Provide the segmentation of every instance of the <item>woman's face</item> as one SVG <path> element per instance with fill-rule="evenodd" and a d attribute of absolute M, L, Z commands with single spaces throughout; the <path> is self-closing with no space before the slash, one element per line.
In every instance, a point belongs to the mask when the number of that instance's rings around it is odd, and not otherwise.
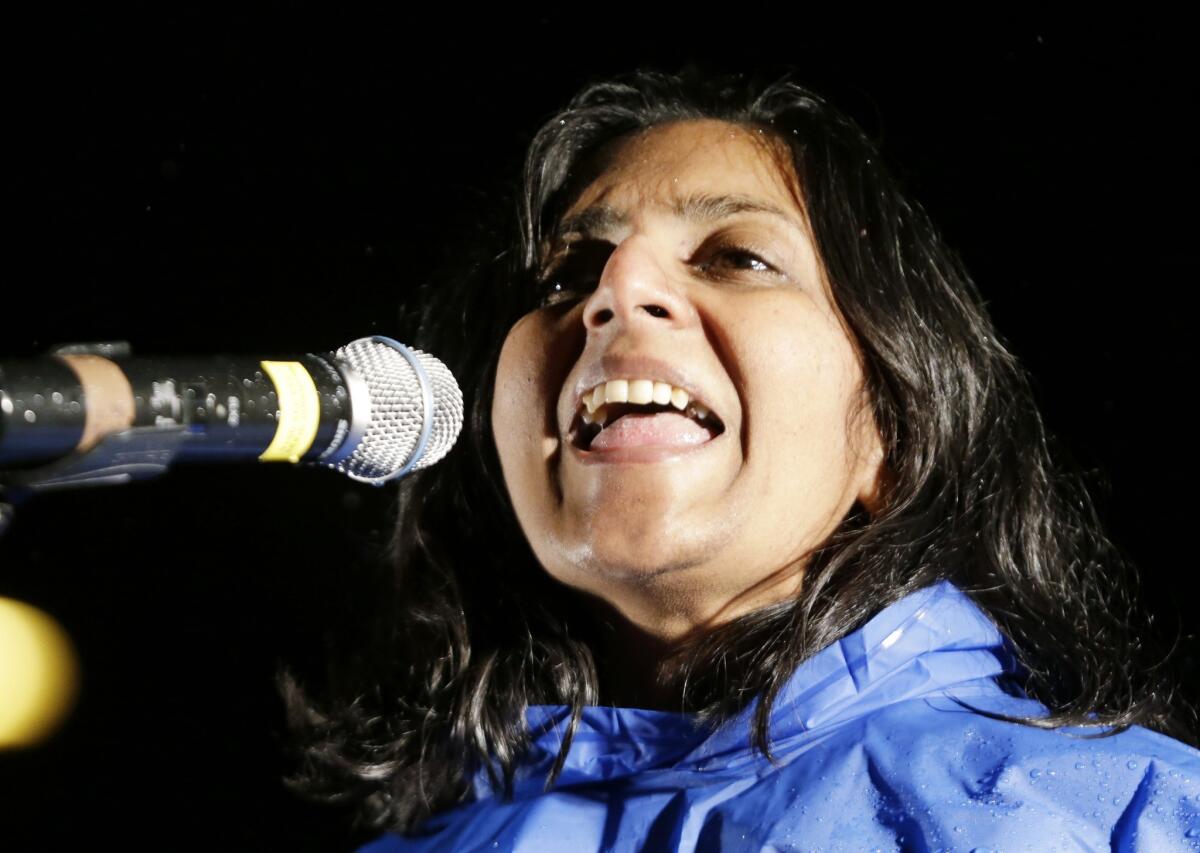
<path fill-rule="evenodd" d="M 857 500 L 873 507 L 883 464 L 878 434 L 861 396 L 862 374 L 853 342 L 834 305 L 803 213 L 786 148 L 775 138 L 718 121 L 688 121 L 654 128 L 616 140 L 604 152 L 603 169 L 572 203 L 546 262 L 552 304 L 527 314 L 510 329 L 499 359 L 492 416 L 499 459 L 520 524 L 542 566 L 557 580 L 610 602 L 635 624 L 667 638 L 795 594 L 810 553 L 828 538 Z"/>

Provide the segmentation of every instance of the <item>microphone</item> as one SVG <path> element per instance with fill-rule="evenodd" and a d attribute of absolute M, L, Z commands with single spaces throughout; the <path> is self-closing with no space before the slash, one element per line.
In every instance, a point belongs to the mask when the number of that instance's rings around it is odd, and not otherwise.
<path fill-rule="evenodd" d="M 172 462 L 281 461 L 319 465 L 338 470 L 357 481 L 380 485 L 437 462 L 451 449 L 462 427 L 462 392 L 450 371 L 437 358 L 384 336 L 357 339 L 332 353 L 268 359 L 243 356 L 189 357 L 130 357 L 127 344 L 106 344 L 60 347 L 48 358 L 0 360 L 0 486 L 28 490 L 129 481 L 163 473 Z"/>

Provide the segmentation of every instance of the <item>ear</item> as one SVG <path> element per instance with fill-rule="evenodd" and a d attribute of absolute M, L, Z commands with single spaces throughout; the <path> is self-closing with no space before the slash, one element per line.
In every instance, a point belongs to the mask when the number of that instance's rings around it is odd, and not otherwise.
<path fill-rule="evenodd" d="M 882 439 L 872 417 L 867 419 L 860 432 L 862 439 L 860 444 L 859 465 L 857 481 L 857 499 L 872 517 L 878 515 L 885 507 L 892 483 L 891 474 L 887 466 Z"/>

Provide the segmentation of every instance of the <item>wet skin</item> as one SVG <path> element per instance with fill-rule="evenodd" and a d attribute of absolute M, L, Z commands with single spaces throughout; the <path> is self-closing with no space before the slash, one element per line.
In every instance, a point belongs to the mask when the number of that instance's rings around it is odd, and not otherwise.
<path fill-rule="evenodd" d="M 879 436 L 863 400 L 861 364 L 850 333 L 835 306 L 811 237 L 786 148 L 770 135 L 713 120 L 664 125 L 621 138 L 602 151 L 604 167 L 572 202 L 564 221 L 579 215 L 582 231 L 566 234 L 547 259 L 551 303 L 524 316 L 509 332 L 499 359 L 492 416 L 498 454 L 520 524 L 542 566 L 557 580 L 606 602 L 643 641 L 664 644 L 797 592 L 809 554 L 832 533 L 856 502 L 875 508 L 884 474 Z M 581 394 L 602 380 L 623 378 L 660 379 L 689 390 L 718 416 L 724 431 L 704 443 L 670 443 L 606 452 L 587 449 L 576 436 Z"/>

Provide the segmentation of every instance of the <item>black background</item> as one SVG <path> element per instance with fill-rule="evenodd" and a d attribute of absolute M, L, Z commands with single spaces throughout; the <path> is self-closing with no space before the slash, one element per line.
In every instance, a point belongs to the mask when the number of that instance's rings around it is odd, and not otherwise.
<path fill-rule="evenodd" d="M 1193 522 L 1194 440 L 1187 402 L 1195 387 L 1191 334 L 1196 305 L 1194 62 L 1180 21 L 1051 22 L 1038 18 L 966 22 L 831 22 L 730 8 L 704 20 L 689 10 L 658 21 L 616 10 L 481 20 L 459 9 L 430 18 L 353 14 L 300 19 L 282 10 L 238 16 L 157 11 L 120 17 L 60 15 L 10 24 L 5 102 L 6 263 L 0 279 L 0 356 L 31 355 L 66 341 L 129 339 L 137 353 L 324 351 L 369 333 L 407 338 L 396 307 L 405 290 L 443 266 L 483 217 L 502 182 L 513 180 L 529 136 L 582 82 L 644 64 L 672 71 L 689 61 L 711 70 L 795 69 L 864 124 L 972 270 L 1008 343 L 1030 369 L 1048 424 L 1089 477 L 1112 535 L 1140 566 L 1148 604 L 1168 629 L 1183 625 L 1182 657 L 1193 701 L 1200 672 L 1190 589 L 1194 562 L 1183 542 Z M 394 496 L 321 470 L 205 468 L 130 487 L 48 496 L 26 505 L 0 546 L 0 594 L 41 606 L 67 626 L 82 658 L 83 688 L 77 709 L 56 737 L 37 749 L 0 756 L 0 848 L 45 850 L 107 840 L 126 848 L 347 849 L 355 842 L 342 812 L 303 803 L 282 789 L 282 716 L 271 678 L 281 661 L 315 673 L 377 571 Z"/>

